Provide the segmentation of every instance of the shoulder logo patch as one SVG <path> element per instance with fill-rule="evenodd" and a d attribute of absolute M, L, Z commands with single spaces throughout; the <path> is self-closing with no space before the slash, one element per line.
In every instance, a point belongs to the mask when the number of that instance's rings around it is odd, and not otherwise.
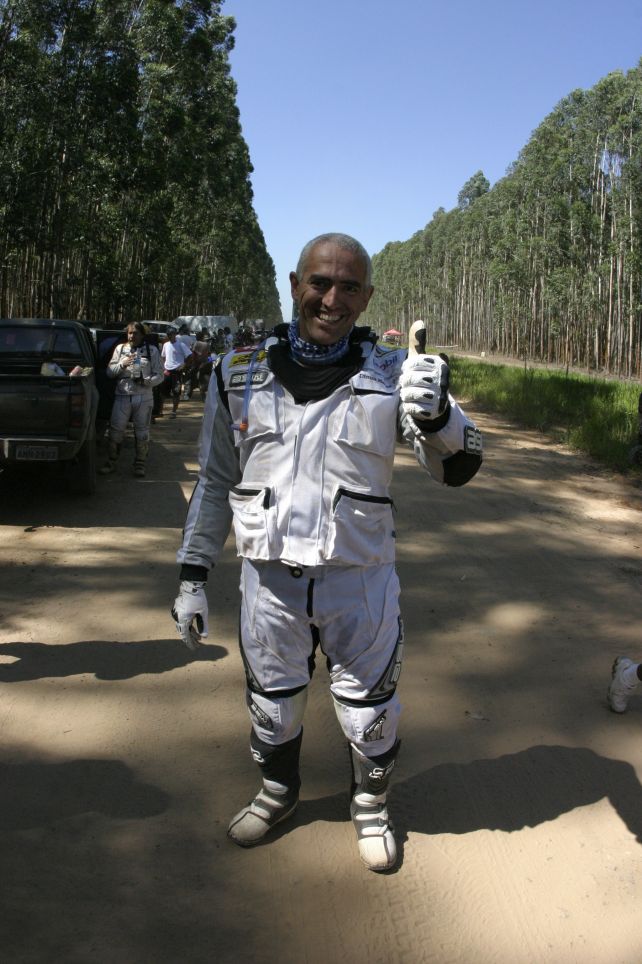
<path fill-rule="evenodd" d="M 259 362 L 265 359 L 266 353 L 263 349 L 257 353 L 244 351 L 241 350 L 238 354 L 235 353 L 229 362 L 229 367 L 244 365 L 249 365 L 254 357 L 255 362 Z"/>

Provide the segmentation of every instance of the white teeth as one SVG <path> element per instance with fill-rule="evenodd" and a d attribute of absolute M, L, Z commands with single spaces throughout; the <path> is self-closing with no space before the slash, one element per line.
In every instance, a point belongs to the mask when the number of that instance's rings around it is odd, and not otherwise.
<path fill-rule="evenodd" d="M 331 322 L 336 322 L 340 321 L 342 314 L 332 315 L 322 312 L 320 312 L 318 316 L 321 321 Z"/>

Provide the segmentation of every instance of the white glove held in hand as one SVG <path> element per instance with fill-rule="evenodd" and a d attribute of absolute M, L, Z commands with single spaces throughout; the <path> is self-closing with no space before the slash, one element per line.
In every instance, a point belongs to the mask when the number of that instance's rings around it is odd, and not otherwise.
<path fill-rule="evenodd" d="M 178 595 L 175 600 L 171 613 L 175 621 L 177 630 L 186 646 L 191 650 L 196 650 L 200 644 L 201 638 L 208 636 L 208 604 L 203 582 L 185 580 L 180 583 Z"/>
<path fill-rule="evenodd" d="M 444 412 L 448 403 L 449 366 L 439 355 L 415 355 L 410 357 L 403 363 L 400 381 L 401 390 L 400 394 L 404 413 L 415 419 L 422 420 L 434 419 Z"/>

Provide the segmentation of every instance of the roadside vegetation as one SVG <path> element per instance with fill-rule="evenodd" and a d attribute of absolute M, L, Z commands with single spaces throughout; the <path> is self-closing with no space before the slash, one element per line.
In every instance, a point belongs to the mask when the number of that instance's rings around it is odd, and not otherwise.
<path fill-rule="evenodd" d="M 630 470 L 629 453 L 637 438 L 637 415 L 640 384 L 612 379 L 608 380 L 560 370 L 553 371 L 525 366 L 502 365 L 451 356 L 451 378 L 456 396 L 469 401 L 480 410 L 503 414 L 524 426 L 541 431 L 596 459 L 607 467 L 620 471 Z"/>

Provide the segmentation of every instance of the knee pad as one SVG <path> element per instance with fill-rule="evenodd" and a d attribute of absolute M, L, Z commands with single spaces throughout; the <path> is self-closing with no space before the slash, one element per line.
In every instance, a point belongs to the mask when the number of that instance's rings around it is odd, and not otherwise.
<path fill-rule="evenodd" d="M 295 738 L 300 733 L 307 700 L 308 689 L 305 687 L 294 694 L 273 698 L 267 693 L 259 694 L 246 689 L 246 700 L 252 723 L 253 730 L 264 743 L 271 745 L 277 745 L 285 743 Z"/>
<path fill-rule="evenodd" d="M 397 740 L 397 729 L 401 706 L 397 696 L 393 695 L 388 701 L 374 705 L 357 701 L 343 702 L 333 695 L 335 711 L 344 734 L 349 742 L 366 757 L 370 758 L 380 756 L 392 748 Z"/>

